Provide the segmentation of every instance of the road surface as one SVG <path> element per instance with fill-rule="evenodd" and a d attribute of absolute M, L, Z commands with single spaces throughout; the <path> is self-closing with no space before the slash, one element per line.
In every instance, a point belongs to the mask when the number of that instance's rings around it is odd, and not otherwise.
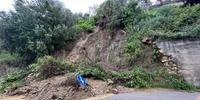
<path fill-rule="evenodd" d="M 200 98 L 198 99 L 198 96 L 200 96 L 200 93 L 191 93 L 185 92 L 169 91 L 152 91 L 144 92 L 140 91 L 138 92 L 126 93 L 114 95 L 101 99 L 100 100 L 200 100 Z"/>

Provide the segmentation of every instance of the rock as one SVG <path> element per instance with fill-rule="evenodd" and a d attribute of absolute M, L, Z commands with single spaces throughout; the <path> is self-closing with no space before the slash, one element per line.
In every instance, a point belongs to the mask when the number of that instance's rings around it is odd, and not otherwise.
<path fill-rule="evenodd" d="M 148 37 L 144 37 L 142 41 L 144 44 L 152 44 L 152 39 Z"/>
<path fill-rule="evenodd" d="M 164 63 L 168 61 L 168 57 L 164 56 L 164 58 L 163 56 L 161 62 Z"/>
<path fill-rule="evenodd" d="M 174 62 L 171 61 L 171 60 L 167 63 L 171 66 L 173 66 Z"/>
<path fill-rule="evenodd" d="M 162 54 L 164 54 L 164 51 L 161 49 L 158 51 Z"/>
<path fill-rule="evenodd" d="M 107 82 L 109 85 L 115 83 L 110 79 L 108 79 Z"/>
<path fill-rule="evenodd" d="M 56 100 L 64 100 L 64 97 L 58 97 L 58 99 Z"/>
<path fill-rule="evenodd" d="M 179 69 L 177 67 L 173 67 L 175 68 L 173 69 L 177 71 Z"/>
<path fill-rule="evenodd" d="M 53 94 L 52 97 L 53 100 L 57 99 L 59 97 L 57 95 Z"/>
<path fill-rule="evenodd" d="M 24 87 L 20 88 L 14 91 L 14 92 L 9 93 L 7 94 L 11 96 L 16 95 L 22 95 L 30 92 L 32 90 L 28 87 Z"/>
<path fill-rule="evenodd" d="M 176 64 L 172 64 L 172 67 L 177 67 L 177 65 Z"/>
<path fill-rule="evenodd" d="M 155 41 L 152 43 L 155 47 L 156 46 L 156 42 Z"/>
<path fill-rule="evenodd" d="M 169 63 L 167 61 L 166 63 L 165 61 L 164 66 L 169 67 L 170 67 Z"/>
<path fill-rule="evenodd" d="M 111 92 L 114 94 L 118 94 L 120 92 L 116 89 L 111 89 Z"/>
<path fill-rule="evenodd" d="M 63 100 L 65 99 L 61 96 L 60 96 L 53 94 L 51 98 L 53 100 Z"/>
<path fill-rule="evenodd" d="M 106 90 L 106 93 L 110 93 L 110 90 Z"/>
<path fill-rule="evenodd" d="M 31 84 L 29 83 L 33 81 L 35 77 L 34 74 L 29 74 L 25 79 L 24 85 L 25 84 L 26 85 Z"/>

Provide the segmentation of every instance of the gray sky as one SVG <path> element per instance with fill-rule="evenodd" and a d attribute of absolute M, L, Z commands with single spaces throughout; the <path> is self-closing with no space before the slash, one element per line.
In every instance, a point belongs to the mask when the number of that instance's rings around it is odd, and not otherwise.
<path fill-rule="evenodd" d="M 68 7 L 72 12 L 77 13 L 79 12 L 86 13 L 89 11 L 89 7 L 96 5 L 100 5 L 104 1 L 106 0 L 59 0 L 63 2 L 67 9 Z M 15 2 L 12 0 L 0 0 L 0 11 L 4 10 L 5 11 L 10 11 L 8 10 L 13 9 L 13 8 L 12 4 Z M 153 2 L 153 4 L 155 4 L 157 0 L 149 0 Z"/>
<path fill-rule="evenodd" d="M 102 3 L 102 2 L 106 0 L 59 0 L 63 2 L 67 9 L 68 8 L 73 12 L 77 12 L 75 13 L 80 12 L 85 13 L 89 11 L 89 7 L 96 5 L 98 5 Z M 14 1 L 12 0 L 0 0 L 0 11 L 4 10 L 5 11 L 9 11 L 11 9 L 13 9 L 12 3 L 13 5 Z"/>

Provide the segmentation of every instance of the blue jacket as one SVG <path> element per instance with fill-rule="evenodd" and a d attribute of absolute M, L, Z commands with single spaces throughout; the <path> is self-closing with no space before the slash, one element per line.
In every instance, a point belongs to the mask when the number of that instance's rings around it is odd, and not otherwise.
<path fill-rule="evenodd" d="M 85 87 L 86 85 L 87 87 L 87 81 L 85 80 L 86 79 L 81 76 L 81 75 L 77 75 L 76 80 L 77 78 L 77 82 L 78 80 L 80 85 Z"/>

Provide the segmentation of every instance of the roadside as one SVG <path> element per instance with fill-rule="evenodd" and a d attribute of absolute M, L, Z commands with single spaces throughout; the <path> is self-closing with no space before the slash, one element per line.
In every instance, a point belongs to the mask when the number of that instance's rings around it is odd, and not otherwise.
<path fill-rule="evenodd" d="M 96 97 L 92 97 L 82 100 L 199 100 L 198 98 L 200 94 L 199 92 L 192 92 L 180 91 L 169 89 L 155 88 L 157 89 L 126 89 L 119 86 L 117 89 L 119 90 L 119 94 L 107 93 L 95 96 Z M 30 100 L 26 98 L 28 97 L 23 96 L 0 96 L 0 100 Z M 120 89 L 121 87 L 121 91 Z"/>
<path fill-rule="evenodd" d="M 0 100 L 26 100 L 25 96 L 0 96 Z"/>
<path fill-rule="evenodd" d="M 148 90 L 140 91 L 136 91 L 131 93 L 127 93 L 119 94 L 104 98 L 105 99 L 98 99 L 101 100 L 200 100 L 199 97 L 200 92 L 199 94 L 199 92 L 192 93 L 183 91 L 178 91 L 163 89 L 146 89 Z"/>

